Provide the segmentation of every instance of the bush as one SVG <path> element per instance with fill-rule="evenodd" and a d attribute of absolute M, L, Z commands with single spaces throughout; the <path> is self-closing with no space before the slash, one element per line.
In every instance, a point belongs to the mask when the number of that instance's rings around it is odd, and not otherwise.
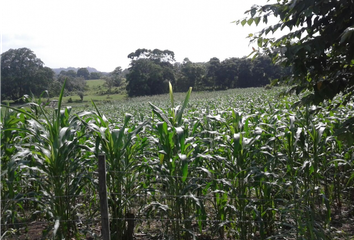
<path fill-rule="evenodd" d="M 77 93 L 79 96 L 81 101 L 83 101 L 84 95 L 85 94 L 81 91 L 78 91 Z"/>

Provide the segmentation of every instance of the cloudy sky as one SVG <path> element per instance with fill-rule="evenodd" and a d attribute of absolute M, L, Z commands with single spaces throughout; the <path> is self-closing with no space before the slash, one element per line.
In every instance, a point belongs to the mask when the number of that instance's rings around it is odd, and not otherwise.
<path fill-rule="evenodd" d="M 0 50 L 4 52 L 10 49 L 25 47 L 30 49 L 43 61 L 45 65 L 52 68 L 67 67 L 93 67 L 100 71 L 113 71 L 115 67 L 120 66 L 124 69 L 129 66 L 130 60 L 127 55 L 139 48 L 170 50 L 174 52 L 176 60 L 181 63 L 187 56 L 192 62 L 207 62 L 211 57 L 216 57 L 221 60 L 232 57 L 242 57 L 248 55 L 252 50 L 246 37 L 250 33 L 257 31 L 261 28 L 249 27 L 243 27 L 230 22 L 246 17 L 243 13 L 255 4 L 266 4 L 267 0 L 141 0 L 103 0 L 99 1 L 57 0 L 13 0 L 1 2 L 0 21 L 2 41 Z"/>

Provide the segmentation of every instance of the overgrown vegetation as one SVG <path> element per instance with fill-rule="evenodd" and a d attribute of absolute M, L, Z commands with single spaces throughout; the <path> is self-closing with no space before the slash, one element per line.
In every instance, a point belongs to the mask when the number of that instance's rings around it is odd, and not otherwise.
<path fill-rule="evenodd" d="M 257 33 L 249 35 L 250 41 L 258 43 L 258 50 L 254 49 L 255 56 L 265 54 L 273 58 L 274 62 L 291 67 L 291 75 L 288 76 L 288 84 L 293 86 L 290 91 L 298 93 L 309 90 L 313 93 L 307 95 L 301 100 L 305 103 L 312 103 L 317 104 L 327 99 L 333 99 L 338 93 L 342 93 L 344 98 L 349 101 L 354 94 L 354 19 L 353 15 L 354 9 L 354 2 L 346 0 L 329 1 L 325 0 L 298 1 L 279 0 L 275 3 L 269 3 L 269 1 L 263 5 L 254 5 L 250 10 L 246 11 L 247 17 L 236 22 L 242 24 L 257 25 L 261 22 L 265 23 L 267 26 Z M 268 36 L 284 29 L 290 30 L 279 37 Z M 272 25 L 267 21 L 274 17 L 279 21 Z"/>
<path fill-rule="evenodd" d="M 122 104 L 93 105 L 92 110 L 76 112 L 69 107 L 61 108 L 61 100 L 54 111 L 41 105 L 40 100 L 36 100 L 19 109 L 3 106 L 5 113 L 1 118 L 1 166 L 2 236 L 11 239 L 28 234 L 34 221 L 44 224 L 43 235 L 53 236 L 57 239 L 83 238 L 88 236 L 100 238 L 94 227 L 100 223 L 97 189 L 97 154 L 104 153 L 107 158 L 107 173 L 112 239 L 121 239 L 127 229 L 125 223 L 127 215 L 136 218 L 135 232 L 148 239 L 223 239 L 350 239 L 354 234 L 352 223 L 354 219 L 354 152 L 353 141 L 343 129 L 347 117 L 354 114 L 353 101 L 344 106 L 339 96 L 316 107 L 311 105 L 292 108 L 298 97 L 277 98 L 280 89 L 253 89 L 191 94 L 191 89 L 185 96 L 173 93 L 171 87 L 169 95 L 133 99 Z M 336 109 L 328 107 L 333 103 L 340 106 Z"/>

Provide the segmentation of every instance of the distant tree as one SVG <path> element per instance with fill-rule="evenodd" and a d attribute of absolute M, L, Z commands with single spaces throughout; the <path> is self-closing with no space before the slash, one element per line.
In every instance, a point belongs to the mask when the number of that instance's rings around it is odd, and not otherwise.
<path fill-rule="evenodd" d="M 212 88 L 214 91 L 216 87 L 216 83 L 220 77 L 221 72 L 221 63 L 219 59 L 215 57 L 210 59 L 206 66 L 207 67 L 206 72 L 207 70 L 206 76 L 204 80 L 204 83 L 207 88 Z"/>
<path fill-rule="evenodd" d="M 47 90 L 54 77 L 54 72 L 49 68 L 43 66 L 43 62 L 28 48 L 22 48 L 18 49 L 11 49 L 1 54 L 1 76 L 2 98 L 7 99 L 18 100 L 26 94 L 30 94 L 31 91 L 35 95 L 39 95 L 45 90 Z"/>
<path fill-rule="evenodd" d="M 257 86 L 254 81 L 252 72 L 253 70 L 253 63 L 251 59 L 247 58 L 243 58 L 239 60 L 238 71 L 238 78 L 236 87 L 243 88 L 251 87 L 255 87 Z"/>
<path fill-rule="evenodd" d="M 186 91 L 191 87 L 195 88 L 196 90 L 200 90 L 204 89 L 204 84 L 203 79 L 206 73 L 206 71 L 205 64 L 191 62 L 188 58 L 185 58 L 182 65 L 181 66 L 181 74 L 180 78 L 177 82 L 177 90 L 180 91 Z"/>
<path fill-rule="evenodd" d="M 98 72 L 91 72 L 89 78 L 90 79 L 100 79 L 102 77 L 102 73 Z"/>
<path fill-rule="evenodd" d="M 84 97 L 84 92 L 80 91 L 78 91 L 77 94 L 79 95 L 81 102 L 83 101 Z"/>
<path fill-rule="evenodd" d="M 104 81 L 104 86 L 108 88 L 107 93 L 111 94 L 112 93 L 112 89 L 114 86 L 114 82 L 112 78 L 113 77 L 106 75 L 108 76 L 104 76 L 103 79 L 105 82 Z"/>
<path fill-rule="evenodd" d="M 281 66 L 274 64 L 273 63 L 270 57 L 266 56 L 259 56 L 253 60 L 252 63 L 253 67 L 252 68 L 252 72 L 253 86 L 255 87 L 266 86 L 266 85 L 271 83 L 272 80 L 279 79 L 282 77 L 282 70 Z"/>
<path fill-rule="evenodd" d="M 223 89 L 234 88 L 239 87 L 238 82 L 239 71 L 240 59 L 238 58 L 229 58 L 221 62 L 219 71 L 217 72 L 216 79 L 216 85 L 219 89 Z"/>
<path fill-rule="evenodd" d="M 34 90 L 35 95 L 37 95 L 41 94 L 44 90 L 48 90 L 48 94 L 50 95 L 51 93 L 49 92 L 55 81 L 54 76 L 55 76 L 55 72 L 50 68 L 48 67 L 44 67 L 38 71 L 35 81 L 39 84 L 46 84 L 47 80 L 50 79 L 50 83 L 49 81 L 48 84 L 45 88 L 43 87 L 38 87 L 35 92 Z"/>
<path fill-rule="evenodd" d="M 163 51 L 156 49 L 152 51 L 145 49 L 139 49 L 134 52 L 128 55 L 128 58 L 132 59 L 129 70 L 129 72 L 126 76 L 127 85 L 126 89 L 129 96 L 138 96 L 160 94 L 168 92 L 168 82 L 171 81 L 174 85 L 175 79 L 172 62 L 170 61 L 174 61 L 174 52 L 167 50 Z"/>
<path fill-rule="evenodd" d="M 78 77 L 73 79 L 73 89 L 74 87 L 73 91 L 79 92 L 83 92 L 87 90 L 87 81 L 82 77 Z"/>
<path fill-rule="evenodd" d="M 74 91 L 74 82 L 75 77 L 68 76 L 60 74 L 57 79 L 57 81 L 60 83 L 61 87 L 64 83 L 66 79 L 65 90 L 68 92 Z"/>
<path fill-rule="evenodd" d="M 152 50 L 144 49 L 137 49 L 136 51 L 129 54 L 128 57 L 129 58 L 133 60 L 142 59 L 140 58 L 145 58 L 159 62 L 163 61 L 164 62 L 171 62 L 175 61 L 174 56 L 174 52 L 169 50 L 162 50 L 164 51 L 157 49 Z"/>
<path fill-rule="evenodd" d="M 111 93 L 111 89 L 114 87 L 118 87 L 121 86 L 122 82 L 123 82 L 122 71 L 121 67 L 116 67 L 115 70 L 108 75 L 103 77 L 104 81 L 105 79 L 105 83 L 104 85 L 108 88 L 108 92 Z"/>
<path fill-rule="evenodd" d="M 62 83 L 57 79 L 55 79 L 49 86 L 48 92 L 50 97 L 54 97 L 59 96 L 62 86 Z"/>
<path fill-rule="evenodd" d="M 122 77 L 122 72 L 123 72 L 121 67 L 116 67 L 114 71 L 110 73 L 111 77 L 112 77 L 114 82 L 114 86 L 119 87 L 121 85 L 123 76 Z"/>
<path fill-rule="evenodd" d="M 259 49 L 254 51 L 255 55 L 265 53 L 271 56 L 275 62 L 283 63 L 283 65 L 292 67 L 292 73 L 289 77 L 289 84 L 295 86 L 291 89 L 298 93 L 309 90 L 313 93 L 303 98 L 303 102 L 317 104 L 326 99 L 331 99 L 341 92 L 345 95 L 345 102 L 350 100 L 354 93 L 354 2 L 346 0 L 338 0 L 334 1 L 322 0 L 305 1 L 289 0 L 278 0 L 275 4 L 255 5 L 246 13 L 250 16 L 237 22 L 243 25 L 263 22 L 267 24 L 270 16 L 275 16 L 279 21 L 273 25 L 268 24 L 266 28 L 255 34 L 250 35 L 252 41 L 258 44 Z M 267 35 L 273 33 L 283 29 L 287 29 L 291 31 L 281 36 L 282 37 L 274 38 Z"/>
<path fill-rule="evenodd" d="M 215 57 L 210 59 L 208 63 L 193 63 L 187 58 L 184 59 L 183 63 L 174 63 L 174 71 L 177 79 L 176 86 L 177 91 L 187 91 L 189 87 L 193 87 L 196 91 L 201 90 L 223 90 L 232 88 L 260 87 L 269 84 L 271 80 L 281 78 L 288 73 L 288 69 L 284 68 L 277 64 L 273 64 L 270 58 L 266 56 L 259 56 L 252 60 L 247 58 L 228 58 L 221 62 L 218 58 Z"/>
<path fill-rule="evenodd" d="M 64 76 L 66 76 L 74 78 L 77 76 L 77 72 L 73 70 L 67 70 L 69 71 L 62 70 L 59 74 L 59 75 Z"/>
<path fill-rule="evenodd" d="M 148 59 L 139 59 L 133 61 L 131 65 L 130 73 L 126 75 L 128 84 L 126 88 L 127 92 L 130 97 L 137 96 L 152 95 L 157 92 L 162 93 L 167 92 L 167 84 L 166 86 L 166 90 L 159 91 L 162 86 L 163 82 L 162 73 L 162 67 L 156 64 L 152 61 Z M 158 81 L 160 86 L 156 86 Z M 154 87 L 158 87 L 158 89 L 154 89 Z"/>
<path fill-rule="evenodd" d="M 86 80 L 88 80 L 90 78 L 90 74 L 87 68 L 79 68 L 77 72 L 77 77 L 82 77 Z"/>
<path fill-rule="evenodd" d="M 86 80 L 82 77 L 71 77 L 63 75 L 59 75 L 58 79 L 56 80 L 60 83 L 61 87 L 66 79 L 65 90 L 66 90 L 66 94 L 81 92 L 85 92 L 83 91 L 87 90 L 87 84 Z"/>

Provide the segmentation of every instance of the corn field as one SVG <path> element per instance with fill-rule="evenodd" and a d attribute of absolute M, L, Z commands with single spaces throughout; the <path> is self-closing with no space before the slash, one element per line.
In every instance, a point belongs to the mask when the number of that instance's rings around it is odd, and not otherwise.
<path fill-rule="evenodd" d="M 83 110 L 62 106 L 61 96 L 55 110 L 43 106 L 39 98 L 20 108 L 2 106 L 1 127 L 1 236 L 5 239 L 36 239 L 31 234 L 36 226 L 38 239 L 100 239 L 100 219 L 97 170 L 98 155 L 105 154 L 107 169 L 107 184 L 111 239 L 128 239 L 127 219 L 134 219 L 134 239 L 354 239 L 354 155 L 353 136 L 346 129 L 346 120 L 354 115 L 354 105 L 352 101 L 342 106 L 340 96 L 319 106 L 296 106 L 297 96 L 278 97 L 280 89 L 240 89 L 216 92 L 194 93 L 174 94 L 170 85 L 170 94 L 146 98 L 135 98 L 123 103 L 108 102 L 104 104 L 94 103 Z"/>

